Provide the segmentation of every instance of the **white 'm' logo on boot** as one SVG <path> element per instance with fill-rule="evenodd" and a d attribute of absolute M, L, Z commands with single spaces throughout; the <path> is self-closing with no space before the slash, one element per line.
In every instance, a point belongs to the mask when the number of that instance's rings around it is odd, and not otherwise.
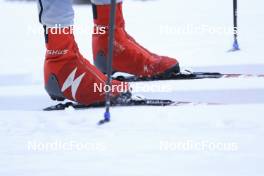
<path fill-rule="evenodd" d="M 79 86 L 82 80 L 85 75 L 85 73 L 84 73 L 75 79 L 74 80 L 75 76 L 76 73 L 77 69 L 77 68 L 75 68 L 69 75 L 65 81 L 62 87 L 61 91 L 63 92 L 70 87 L 71 87 L 72 96 L 75 101 L 76 99 L 76 94 Z"/>

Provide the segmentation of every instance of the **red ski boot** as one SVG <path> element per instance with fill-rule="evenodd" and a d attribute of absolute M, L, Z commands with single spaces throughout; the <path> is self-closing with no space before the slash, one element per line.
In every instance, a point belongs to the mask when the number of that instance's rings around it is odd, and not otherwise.
<path fill-rule="evenodd" d="M 73 36 L 71 28 L 58 28 L 54 29 L 50 28 L 46 37 L 46 46 L 47 50 L 44 68 L 45 83 L 45 87 L 48 93 L 53 100 L 63 101 L 64 99 L 68 99 L 77 102 L 81 104 L 88 105 L 96 103 L 100 103 L 105 101 L 105 91 L 109 91 L 105 85 L 107 77 L 103 74 L 80 54 L 79 50 Z M 123 93 L 128 91 L 128 85 L 117 81 L 113 81 L 112 84 L 114 89 L 111 90 L 112 97 L 117 97 Z"/>
<path fill-rule="evenodd" d="M 113 64 L 113 71 L 124 72 L 135 75 L 139 77 L 145 77 L 149 78 L 154 77 L 161 77 L 165 78 L 170 76 L 171 74 L 180 73 L 179 63 L 174 59 L 169 57 L 156 55 L 157 54 L 152 53 L 137 43 L 125 30 L 125 23 L 123 18 L 122 9 L 122 3 L 118 3 L 116 8 L 115 31 L 114 51 Z M 95 31 L 103 31 L 104 27 L 106 32 L 104 34 L 100 33 L 99 34 L 95 33 L 93 35 L 93 55 L 95 64 L 102 72 L 106 73 L 106 58 L 108 50 L 108 44 L 109 22 L 110 18 L 109 16 L 111 7 L 108 5 L 93 5 L 94 25 Z"/>

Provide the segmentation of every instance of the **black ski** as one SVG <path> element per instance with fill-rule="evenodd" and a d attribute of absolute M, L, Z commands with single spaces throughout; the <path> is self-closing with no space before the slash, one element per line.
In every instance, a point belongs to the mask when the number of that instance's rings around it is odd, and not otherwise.
<path fill-rule="evenodd" d="M 205 79 L 210 79 L 229 78 L 264 78 L 264 74 L 244 74 L 238 73 L 224 74 L 216 72 L 193 72 L 185 71 L 184 73 L 172 74 L 168 76 L 165 77 L 159 76 L 148 78 L 141 78 L 136 76 L 126 75 L 119 75 L 115 76 L 114 74 L 113 79 L 115 79 L 121 81 L 131 82 L 146 81 L 153 81 L 172 80 L 186 80 Z"/>
<path fill-rule="evenodd" d="M 128 75 L 123 75 L 113 76 L 113 80 L 114 79 L 121 81 L 131 82 L 144 81 L 151 81 L 170 80 L 182 80 L 201 79 L 214 79 L 221 78 L 225 75 L 217 72 L 191 72 L 187 71 L 187 72 L 175 74 L 171 74 L 166 76 L 156 76 L 148 78 L 146 77 L 139 77 L 132 75 L 126 76 Z"/>
<path fill-rule="evenodd" d="M 111 103 L 111 106 L 116 107 L 116 106 L 120 107 L 135 106 L 167 106 L 172 105 L 176 102 L 170 100 L 154 99 L 146 99 L 138 98 L 138 97 L 135 99 L 130 99 L 130 100 L 119 103 Z M 96 108 L 105 107 L 105 103 L 98 103 L 90 105 L 89 106 L 80 104 L 73 102 L 67 102 L 65 103 L 60 103 L 54 106 L 51 106 L 44 109 L 44 111 L 51 111 L 64 110 L 71 107 L 77 110 L 80 109 Z M 179 103 L 178 101 L 177 103 Z"/>

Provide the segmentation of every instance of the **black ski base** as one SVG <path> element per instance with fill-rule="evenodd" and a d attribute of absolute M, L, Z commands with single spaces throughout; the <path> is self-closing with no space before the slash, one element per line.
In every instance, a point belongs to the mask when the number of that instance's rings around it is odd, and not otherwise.
<path fill-rule="evenodd" d="M 136 99 L 132 99 L 128 101 L 120 103 L 111 103 L 111 106 L 115 107 L 119 107 L 136 106 L 168 106 L 174 104 L 175 102 L 170 100 L 154 99 L 144 99 L 138 98 Z M 79 109 L 83 109 L 96 108 L 105 107 L 105 103 L 98 103 L 90 105 L 84 105 L 72 102 L 68 102 L 64 103 L 61 103 L 54 106 L 51 106 L 44 109 L 44 111 L 51 111 L 64 110 L 68 108 L 73 108 L 77 110 Z"/>
<path fill-rule="evenodd" d="M 113 77 L 113 79 L 121 81 L 131 82 L 144 81 L 153 81 L 170 80 L 184 80 L 201 79 L 213 79 L 222 78 L 224 75 L 220 73 L 216 72 L 191 72 L 187 71 L 183 73 L 172 74 L 164 76 L 165 75 L 161 75 L 148 78 L 148 77 L 127 76 L 119 76 Z"/>

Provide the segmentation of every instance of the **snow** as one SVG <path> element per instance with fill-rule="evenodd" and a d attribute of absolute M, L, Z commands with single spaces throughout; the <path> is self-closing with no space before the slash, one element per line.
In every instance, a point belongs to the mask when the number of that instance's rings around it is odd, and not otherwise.
<path fill-rule="evenodd" d="M 40 176 L 45 175 L 84 176 L 91 175 L 95 176 L 108 175 L 112 176 L 179 175 L 199 175 L 261 176 L 264 172 L 263 166 L 264 155 L 263 151 L 264 121 L 262 117 L 264 113 L 264 78 L 242 78 L 213 80 L 169 81 L 146 83 L 133 83 L 132 87 L 148 85 L 167 88 L 162 91 L 143 92 L 142 90 L 134 93 L 154 98 L 162 98 L 183 101 L 219 103 L 219 105 L 184 105 L 176 107 L 116 107 L 111 110 L 112 122 L 101 127 L 95 124 L 103 117 L 104 109 L 100 108 L 78 111 L 71 109 L 61 112 L 43 112 L 42 108 L 54 104 L 47 95 L 43 87 L 43 60 L 45 51 L 42 28 L 38 23 L 36 4 L 31 2 L 6 1 L 0 0 L 0 16 L 2 16 L 0 35 L 1 40 L 0 101 L 0 175 L 7 176 Z M 226 52 L 232 46 L 232 34 L 212 34 L 207 32 L 197 33 L 175 33 L 162 31 L 167 25 L 172 29 L 185 28 L 189 25 L 199 27 L 206 25 L 213 27 L 232 27 L 232 4 L 229 0 L 215 1 L 206 0 L 198 1 L 193 0 L 181 1 L 157 0 L 144 2 L 138 1 L 125 1 L 124 7 L 127 29 L 140 43 L 154 51 L 166 55 L 177 56 L 183 67 L 190 68 L 195 71 L 219 71 L 225 73 L 263 74 L 264 60 L 262 56 L 263 50 L 262 42 L 264 38 L 264 26 L 261 22 L 264 16 L 262 1 L 239 1 L 239 40 L 241 51 L 232 53 Z M 91 60 L 91 41 L 92 17 L 91 6 L 74 6 L 76 13 L 76 26 L 83 29 L 75 34 L 82 53 Z M 38 148 L 34 148 L 34 144 L 38 144 Z"/>

